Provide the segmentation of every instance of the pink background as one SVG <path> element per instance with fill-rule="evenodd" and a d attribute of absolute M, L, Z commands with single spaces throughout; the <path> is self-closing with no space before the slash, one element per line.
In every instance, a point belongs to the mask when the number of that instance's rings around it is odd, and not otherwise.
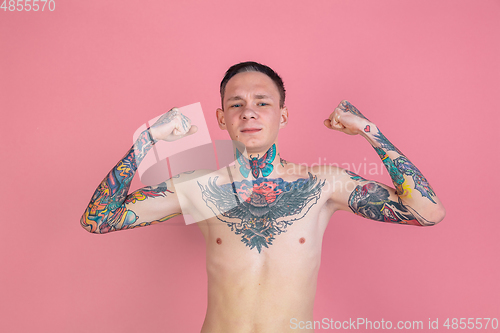
<path fill-rule="evenodd" d="M 131 147 L 134 130 L 172 107 L 201 102 L 212 140 L 229 138 L 216 126 L 215 109 L 220 105 L 219 84 L 228 66 L 251 59 L 271 66 L 284 78 L 291 123 L 280 133 L 280 148 L 284 158 L 300 163 L 348 163 L 354 167 L 379 162 L 377 154 L 362 137 L 353 137 L 325 129 L 323 121 L 343 98 L 349 100 L 382 129 L 383 133 L 413 161 L 429 180 L 447 209 L 446 219 L 436 227 L 418 228 L 373 222 L 343 211 L 334 215 L 326 231 L 315 308 L 315 319 L 329 318 L 403 321 L 444 319 L 500 317 L 500 290 L 498 205 L 498 145 L 500 70 L 500 1 L 487 0 L 405 1 L 144 1 L 56 0 L 55 12 L 0 12 L 0 93 L 2 160 L 0 255 L 0 332 L 198 332 L 206 310 L 206 281 L 204 239 L 196 225 L 184 226 L 177 218 L 163 224 L 102 235 L 88 234 L 78 222 L 98 184 Z M 391 184 L 386 170 L 382 175 L 368 177 Z M 132 190 L 143 186 L 134 178 Z"/>

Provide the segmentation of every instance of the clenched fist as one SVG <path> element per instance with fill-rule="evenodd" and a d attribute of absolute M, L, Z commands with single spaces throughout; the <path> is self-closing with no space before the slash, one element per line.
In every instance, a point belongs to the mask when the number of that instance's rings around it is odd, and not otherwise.
<path fill-rule="evenodd" d="M 195 133 L 198 129 L 195 125 L 191 125 L 191 120 L 180 112 L 178 108 L 173 108 L 164 114 L 150 127 L 150 131 L 151 135 L 155 141 L 163 140 L 169 142 L 177 140 L 185 136 L 190 135 Z"/>
<path fill-rule="evenodd" d="M 370 127 L 371 123 L 359 110 L 346 100 L 343 100 L 338 106 L 324 122 L 325 126 L 331 129 L 337 130 L 345 133 L 350 135 L 354 135 L 359 134 L 364 132 L 366 133 L 370 131 Z"/>

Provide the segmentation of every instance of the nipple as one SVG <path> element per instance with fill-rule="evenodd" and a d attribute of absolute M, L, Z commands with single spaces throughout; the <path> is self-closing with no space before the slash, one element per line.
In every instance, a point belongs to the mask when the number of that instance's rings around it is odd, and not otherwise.
<path fill-rule="evenodd" d="M 300 244 L 304 244 L 305 242 L 305 238 L 303 237 L 299 239 Z"/>
<path fill-rule="evenodd" d="M 220 245 L 222 242 L 221 238 L 217 238 L 216 241 L 216 243 Z"/>

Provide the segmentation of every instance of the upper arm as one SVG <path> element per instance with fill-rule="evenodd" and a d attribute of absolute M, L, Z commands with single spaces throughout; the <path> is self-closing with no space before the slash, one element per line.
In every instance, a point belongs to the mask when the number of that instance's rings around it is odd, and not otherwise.
<path fill-rule="evenodd" d="M 81 219 L 81 224 L 87 231 L 100 234 L 115 231 L 140 227 L 162 222 L 180 214 L 180 208 L 178 202 L 177 196 L 173 188 L 171 179 L 157 185 L 144 187 L 127 195 L 123 203 L 117 208 L 111 209 L 107 197 L 101 202 L 97 202 L 87 208 Z"/>
<path fill-rule="evenodd" d="M 82 216 L 80 222 L 83 228 L 90 232 L 99 234 L 126 229 L 131 229 L 137 227 L 150 225 L 164 221 L 180 214 L 180 210 L 175 192 L 168 188 L 169 180 L 157 185 L 144 187 L 127 195 L 123 203 L 118 208 L 111 208 L 109 197 L 102 196 L 98 196 L 95 202 L 89 205 Z"/>
<path fill-rule="evenodd" d="M 171 179 L 153 186 L 147 186 L 137 190 L 127 195 L 124 203 L 121 207 L 123 211 L 120 221 L 114 221 L 117 229 L 127 229 L 159 223 L 181 214 L 181 210 L 176 192 Z"/>
<path fill-rule="evenodd" d="M 189 190 L 180 185 L 182 184 L 196 184 L 196 182 L 190 181 L 206 174 L 207 170 L 196 170 L 177 175 L 166 181 L 156 185 L 143 187 L 127 195 L 123 204 L 114 210 L 104 211 L 100 215 L 106 217 L 101 219 L 101 223 L 92 223 L 87 210 L 83 218 L 86 219 L 87 225 L 91 226 L 94 233 L 103 233 L 151 225 L 166 221 L 174 217 L 185 213 L 189 214 L 191 211 L 190 203 L 186 198 L 190 193 L 183 193 Z"/>
<path fill-rule="evenodd" d="M 404 203 L 396 193 L 396 189 L 378 182 L 368 180 L 348 170 L 340 169 L 336 176 L 334 189 L 331 194 L 331 198 L 336 203 L 336 209 L 349 211 L 366 218 L 378 221 L 417 225 L 433 225 L 434 223 L 427 220 L 412 208 Z"/>

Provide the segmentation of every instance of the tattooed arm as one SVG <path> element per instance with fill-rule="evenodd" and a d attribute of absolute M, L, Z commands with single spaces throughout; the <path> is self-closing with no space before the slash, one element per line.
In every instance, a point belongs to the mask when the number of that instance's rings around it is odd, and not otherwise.
<path fill-rule="evenodd" d="M 92 233 L 103 233 L 149 225 L 162 222 L 180 214 L 180 208 L 177 196 L 172 190 L 173 186 L 170 180 L 154 186 L 147 186 L 127 195 L 130 185 L 138 166 L 149 151 L 158 140 L 173 141 L 196 132 L 196 126 L 191 126 L 189 119 L 174 108 L 160 117 L 150 128 L 142 132 L 132 147 L 128 152 L 107 175 L 97 188 L 87 208 L 81 218 L 80 222 L 83 228 Z"/>
<path fill-rule="evenodd" d="M 344 187 L 340 190 L 333 194 L 339 205 L 340 209 L 349 210 L 364 217 L 380 221 L 427 226 L 433 225 L 441 221 L 445 215 L 445 209 L 428 182 L 416 166 L 380 132 L 377 126 L 362 115 L 360 111 L 347 101 L 342 101 L 325 123 L 327 127 L 338 130 L 351 135 L 360 134 L 365 137 L 379 155 L 388 171 L 395 188 L 390 187 L 373 181 L 369 181 L 349 171 L 344 170 L 339 177 Z"/>

